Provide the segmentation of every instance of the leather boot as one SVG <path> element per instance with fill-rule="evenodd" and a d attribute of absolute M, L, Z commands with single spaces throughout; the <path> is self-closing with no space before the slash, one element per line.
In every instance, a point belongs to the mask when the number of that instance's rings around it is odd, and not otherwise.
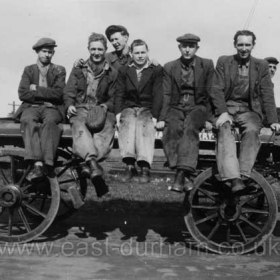
<path fill-rule="evenodd" d="M 90 164 L 84 163 L 81 165 L 81 175 L 86 178 L 90 178 L 91 172 L 89 165 Z"/>
<path fill-rule="evenodd" d="M 150 180 L 150 169 L 147 167 L 142 167 L 141 169 L 141 173 L 139 177 L 139 183 L 143 183 L 141 184 L 148 183 Z"/>
<path fill-rule="evenodd" d="M 109 188 L 107 184 L 106 185 L 104 178 L 100 176 L 94 176 L 96 177 L 91 177 L 91 180 L 95 188 L 96 193 L 99 198 L 103 196 L 108 193 L 109 193 Z"/>
<path fill-rule="evenodd" d="M 184 191 L 187 192 L 191 191 L 194 187 L 193 181 L 192 180 L 189 176 L 185 176 L 185 180 Z"/>
<path fill-rule="evenodd" d="M 246 187 L 243 182 L 240 178 L 236 178 L 231 180 L 232 192 L 235 193 L 239 191 L 244 190 Z"/>
<path fill-rule="evenodd" d="M 124 182 L 129 182 L 133 177 L 137 176 L 137 171 L 134 165 L 127 165 L 124 175 L 121 177 L 121 181 Z"/>
<path fill-rule="evenodd" d="M 90 178 L 92 179 L 96 177 L 101 176 L 103 175 L 103 171 L 101 166 L 98 164 L 96 160 L 92 158 L 92 159 L 88 161 L 88 162 L 91 172 Z"/>
<path fill-rule="evenodd" d="M 170 190 L 172 191 L 179 192 L 180 192 L 180 193 L 184 191 L 185 176 L 184 171 L 185 170 L 179 169 L 178 169 L 176 173 L 174 183 Z"/>

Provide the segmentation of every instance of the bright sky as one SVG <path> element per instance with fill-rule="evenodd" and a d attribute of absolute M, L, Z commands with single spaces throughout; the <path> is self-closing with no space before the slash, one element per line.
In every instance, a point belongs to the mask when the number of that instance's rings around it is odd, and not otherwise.
<path fill-rule="evenodd" d="M 275 56 L 280 60 L 279 36 L 280 32 L 280 0 L 275 0 L 0 0 L 1 4 L 0 17 L 0 62 L 0 88 L 2 96 L 0 104 L 0 116 L 6 116 L 13 108 L 7 104 L 15 101 L 19 104 L 17 89 L 24 67 L 36 61 L 36 53 L 32 50 L 32 46 L 40 37 L 50 37 L 56 40 L 58 45 L 52 62 L 65 66 L 69 76 L 74 61 L 80 57 L 87 58 L 87 39 L 91 32 L 104 33 L 106 27 L 112 24 L 120 24 L 126 26 L 130 34 L 130 42 L 135 39 L 143 39 L 148 43 L 150 50 L 150 57 L 154 58 L 162 64 L 179 57 L 176 38 L 185 33 L 193 33 L 201 37 L 200 48 L 197 54 L 203 57 L 214 59 L 214 64 L 220 55 L 234 54 L 233 37 L 237 30 L 247 27 L 256 34 L 257 40 L 253 55 L 260 58 L 268 56 Z M 280 68 L 274 79 L 277 106 L 280 106 Z M 256 3 L 255 10 L 252 9 Z M 108 51 L 112 50 L 111 45 Z"/>

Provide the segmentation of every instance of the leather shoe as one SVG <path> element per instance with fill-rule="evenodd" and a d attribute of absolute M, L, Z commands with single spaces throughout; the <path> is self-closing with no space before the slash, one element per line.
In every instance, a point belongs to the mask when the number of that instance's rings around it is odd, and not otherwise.
<path fill-rule="evenodd" d="M 91 173 L 89 166 L 85 163 L 81 166 L 81 174 L 83 177 L 88 178 L 90 177 Z"/>
<path fill-rule="evenodd" d="M 150 169 L 147 167 L 142 167 L 141 169 L 141 173 L 139 177 L 139 183 L 143 183 L 141 184 L 148 183 L 150 180 Z"/>
<path fill-rule="evenodd" d="M 243 182 L 240 178 L 234 178 L 236 179 L 232 179 L 231 184 L 232 188 L 232 192 L 235 193 L 239 191 L 244 190 L 246 187 Z"/>
<path fill-rule="evenodd" d="M 121 177 L 121 181 L 124 182 L 129 182 L 133 177 L 137 176 L 137 171 L 134 165 L 127 165 L 125 172 L 125 174 Z"/>
<path fill-rule="evenodd" d="M 32 181 L 40 181 L 44 179 L 45 177 L 44 171 L 43 170 L 43 166 L 39 165 L 34 165 L 34 167 L 29 173 L 26 177 L 27 180 Z"/>
<path fill-rule="evenodd" d="M 99 165 L 95 159 L 92 159 L 88 161 L 91 173 L 90 178 L 92 179 L 96 177 L 102 176 L 103 175 L 103 171 L 101 166 Z"/>
<path fill-rule="evenodd" d="M 97 177 L 91 177 L 92 184 L 94 185 L 97 196 L 97 197 L 101 197 L 108 193 L 109 193 L 109 188 L 107 184 L 106 185 L 104 178 L 100 176 L 95 176 Z"/>
<path fill-rule="evenodd" d="M 174 183 L 172 187 L 170 189 L 171 191 L 175 191 L 176 192 L 182 193 L 184 190 L 185 177 L 184 170 L 180 169 L 178 169 L 176 173 Z"/>
<path fill-rule="evenodd" d="M 194 187 L 193 181 L 187 176 L 186 175 L 185 180 L 184 191 L 188 192 L 192 190 Z"/>

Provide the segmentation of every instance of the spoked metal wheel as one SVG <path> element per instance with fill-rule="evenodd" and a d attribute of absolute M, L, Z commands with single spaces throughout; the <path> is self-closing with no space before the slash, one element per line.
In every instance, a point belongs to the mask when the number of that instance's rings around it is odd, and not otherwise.
<path fill-rule="evenodd" d="M 0 151 L 0 242 L 27 242 L 33 240 L 45 232 L 52 223 L 58 211 L 60 200 L 60 195 L 59 186 L 56 177 L 52 178 L 46 177 L 43 181 L 32 183 L 28 178 L 31 167 L 26 165 L 24 158 L 25 153 L 24 149 L 16 148 L 12 149 L 2 148 Z"/>
<path fill-rule="evenodd" d="M 60 191 L 61 201 L 59 209 L 57 216 L 57 219 L 63 219 L 68 217 L 76 211 L 72 202 L 71 193 L 70 189 L 75 188 L 78 192 L 82 200 L 84 200 L 86 195 L 87 189 L 87 179 L 81 176 L 81 168 L 79 159 L 72 157 L 72 153 L 58 148 L 57 153 L 57 159 L 55 165 L 55 171 L 58 181 L 60 187 Z"/>
<path fill-rule="evenodd" d="M 185 221 L 189 231 L 193 237 L 198 243 L 199 248 L 203 247 L 220 254 L 242 254 L 254 250 L 264 242 L 272 232 L 275 226 L 277 219 L 277 202 L 274 192 L 272 188 L 262 175 L 255 171 L 252 171 L 251 178 L 243 182 L 247 187 L 244 191 L 233 195 L 229 186 L 220 181 L 217 171 L 213 168 L 209 168 L 200 174 L 195 181 L 195 187 L 185 199 L 185 206 L 187 210 L 185 217 Z"/>

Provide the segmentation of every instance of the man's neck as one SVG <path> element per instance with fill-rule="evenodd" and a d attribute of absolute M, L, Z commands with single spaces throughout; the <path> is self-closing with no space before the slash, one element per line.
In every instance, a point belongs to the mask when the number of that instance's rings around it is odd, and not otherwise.
<path fill-rule="evenodd" d="M 129 51 L 129 46 L 128 45 L 124 45 L 126 46 L 120 51 L 116 51 L 116 54 L 119 56 L 117 57 L 125 56 L 129 53 L 130 49 Z"/>

